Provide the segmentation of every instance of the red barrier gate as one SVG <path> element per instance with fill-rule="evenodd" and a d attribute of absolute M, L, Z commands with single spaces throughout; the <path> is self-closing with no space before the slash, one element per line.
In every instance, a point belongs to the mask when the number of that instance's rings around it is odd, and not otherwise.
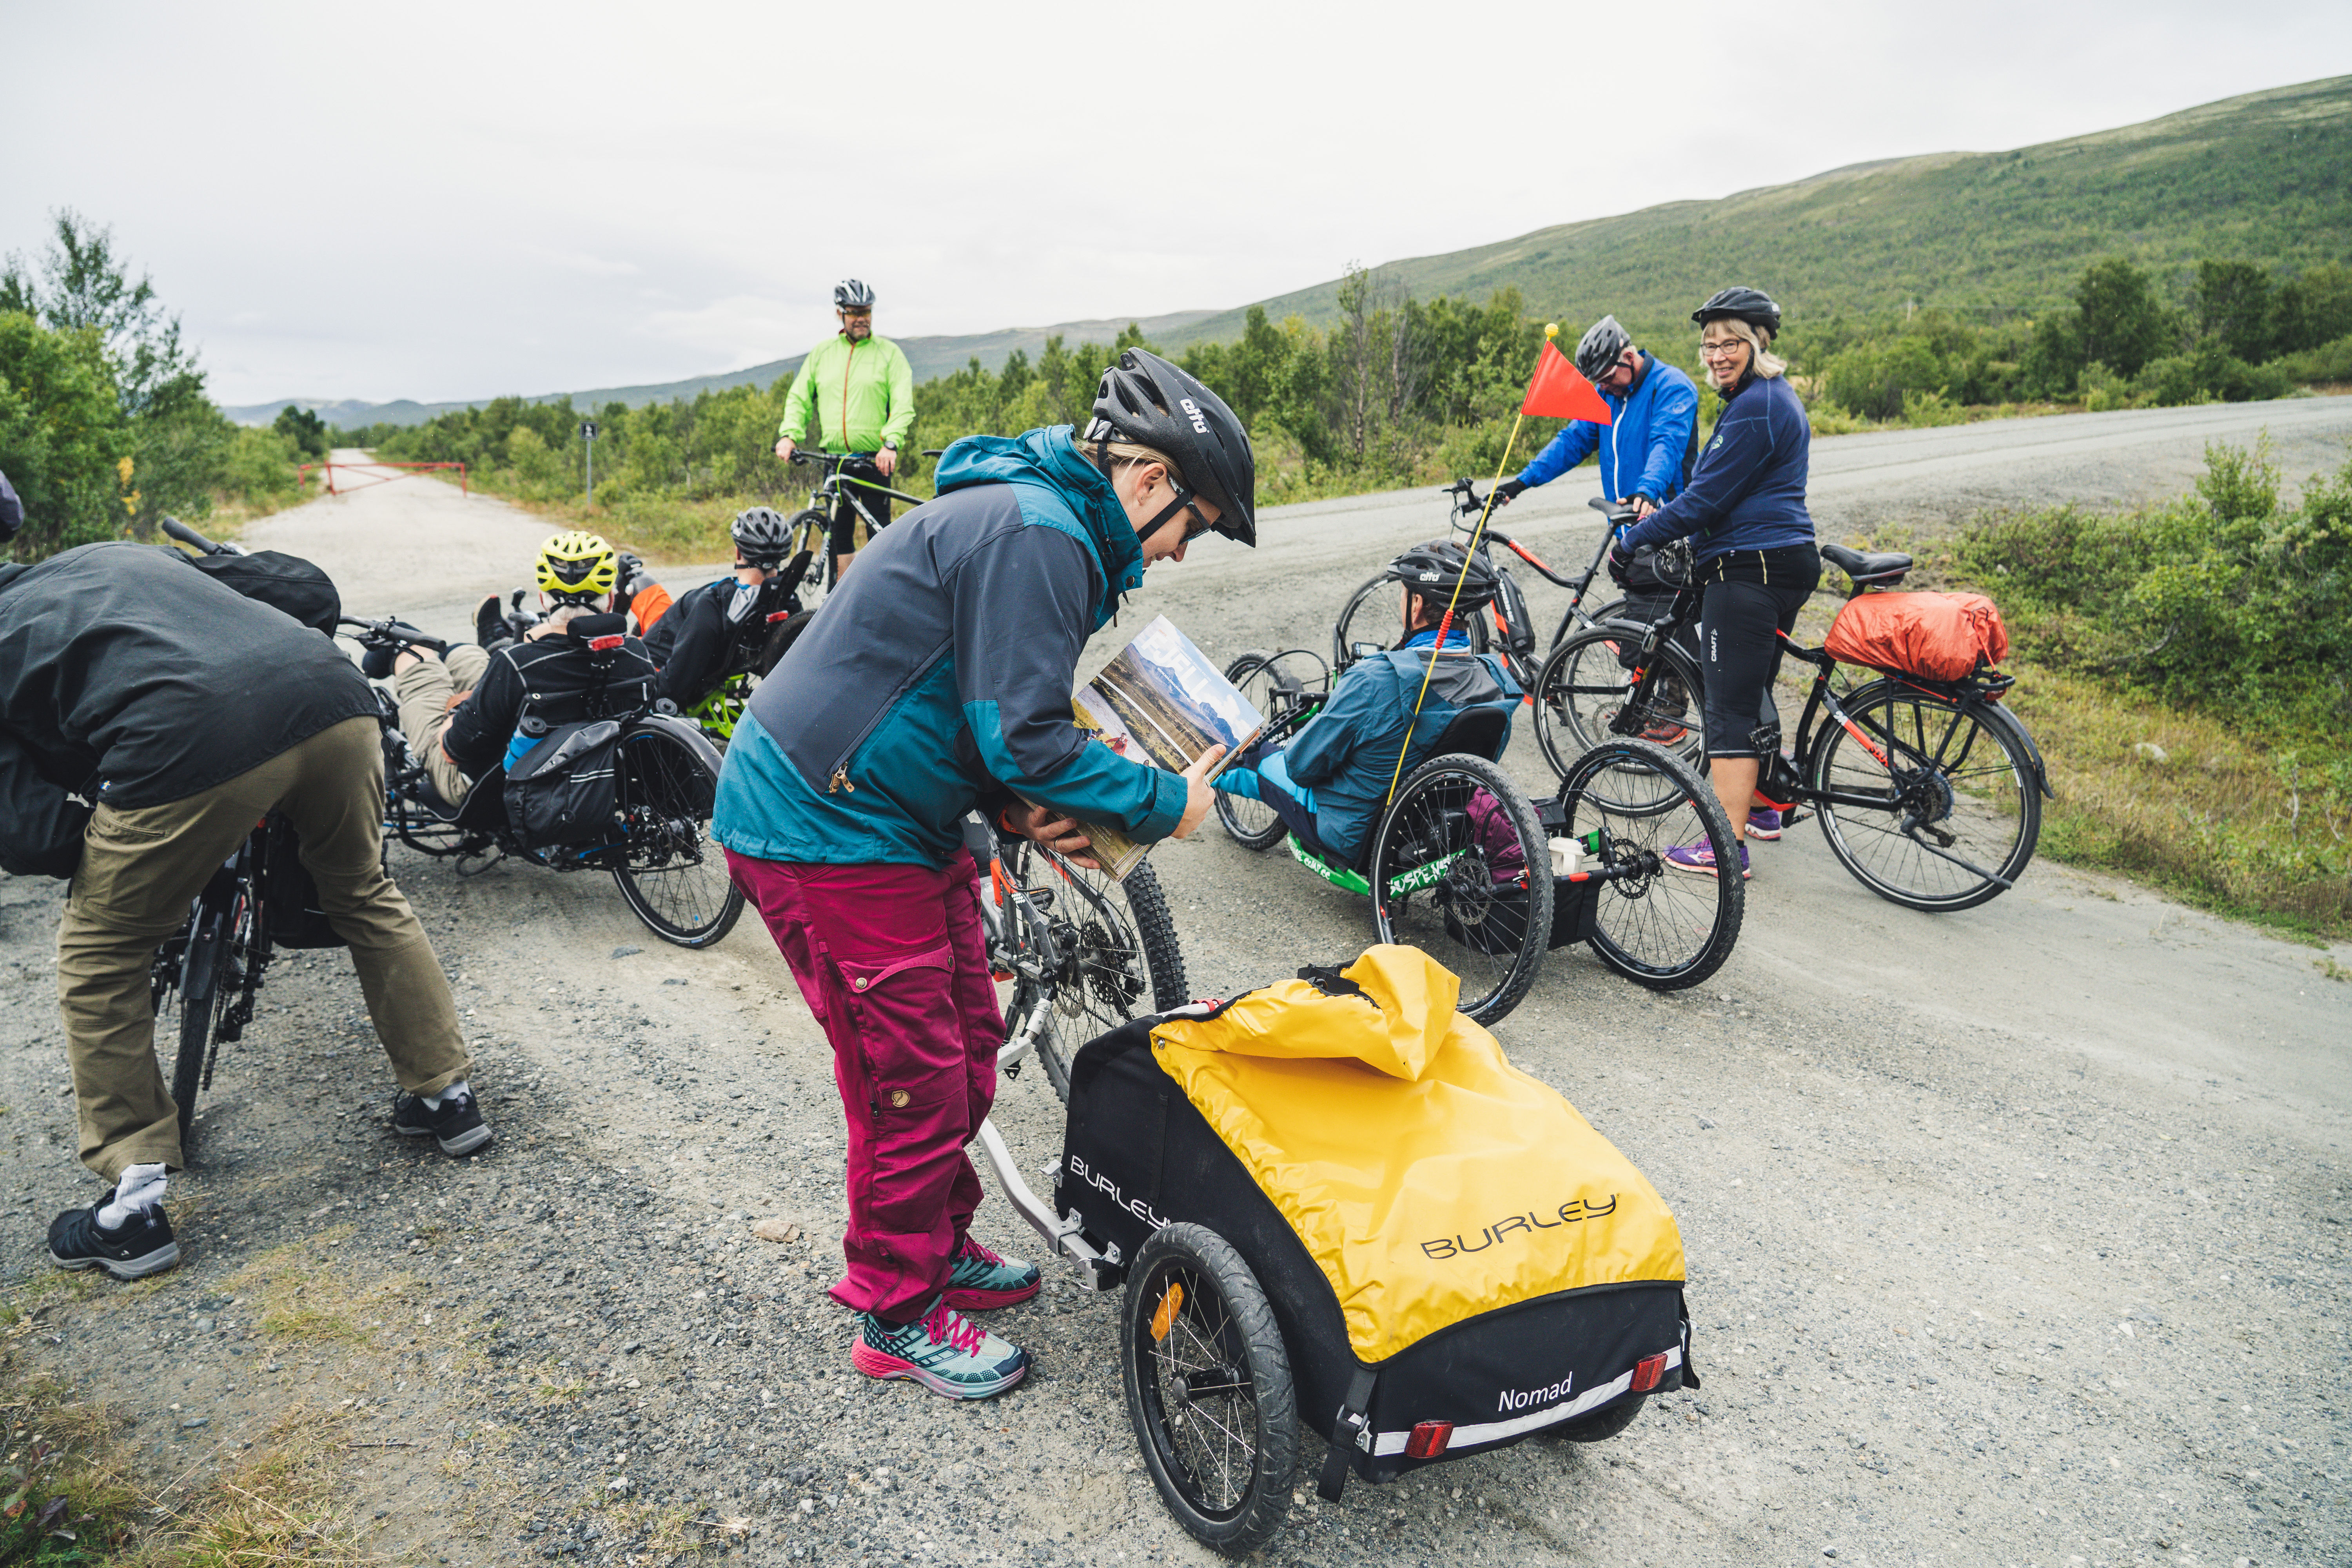
<path fill-rule="evenodd" d="M 331 462 L 299 465 L 298 485 L 307 482 L 307 474 L 314 468 L 324 469 L 330 494 L 336 494 L 409 477 L 407 473 L 378 473 L 366 475 L 355 482 L 347 481 L 339 487 L 335 476 L 338 468 L 350 471 L 375 469 L 427 470 L 457 469 L 460 474 L 461 494 L 470 497 L 466 464 L 461 462 L 398 463 L 393 462 L 338 463 Z"/>

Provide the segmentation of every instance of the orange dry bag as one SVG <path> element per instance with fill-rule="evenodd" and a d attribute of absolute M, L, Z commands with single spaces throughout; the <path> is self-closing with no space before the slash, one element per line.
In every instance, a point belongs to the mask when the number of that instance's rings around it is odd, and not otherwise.
<path fill-rule="evenodd" d="M 1979 668 L 1997 665 L 2008 653 L 2008 637 L 1996 605 L 1980 595 L 1924 592 L 1871 592 L 1850 600 L 1838 612 L 1823 647 L 1837 660 L 1947 681 L 1962 680 Z"/>

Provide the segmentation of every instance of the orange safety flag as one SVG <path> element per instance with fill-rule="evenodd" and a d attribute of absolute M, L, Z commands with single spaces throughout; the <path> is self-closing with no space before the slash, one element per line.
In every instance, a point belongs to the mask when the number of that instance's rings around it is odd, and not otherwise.
<path fill-rule="evenodd" d="M 1614 423 L 1612 410 L 1598 391 L 1549 341 L 1546 342 L 1521 409 L 1526 416 L 1572 418 L 1605 425 Z"/>

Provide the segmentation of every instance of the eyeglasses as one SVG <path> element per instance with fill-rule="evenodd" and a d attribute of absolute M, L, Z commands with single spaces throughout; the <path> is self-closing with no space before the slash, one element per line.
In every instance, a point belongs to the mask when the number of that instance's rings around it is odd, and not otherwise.
<path fill-rule="evenodd" d="M 1748 347 L 1745 341 L 1735 338 L 1720 342 L 1701 343 L 1699 353 L 1703 358 L 1727 358 Z"/>
<path fill-rule="evenodd" d="M 1190 514 L 1192 521 L 1187 524 L 1181 543 L 1187 545 L 1213 530 L 1214 526 L 1203 514 L 1190 491 L 1174 484 L 1163 478 L 1159 483 L 1168 485 L 1184 511 Z"/>

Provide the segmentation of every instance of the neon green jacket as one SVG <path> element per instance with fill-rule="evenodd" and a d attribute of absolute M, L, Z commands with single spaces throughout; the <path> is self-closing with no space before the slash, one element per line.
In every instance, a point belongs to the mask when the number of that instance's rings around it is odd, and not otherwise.
<path fill-rule="evenodd" d="M 813 407 L 819 421 L 820 447 L 832 451 L 875 451 L 887 440 L 904 443 L 915 419 L 913 378 L 909 363 L 896 343 L 875 335 L 855 344 L 844 334 L 816 345 L 804 361 L 789 391 L 780 435 L 799 441 L 803 437 Z"/>

